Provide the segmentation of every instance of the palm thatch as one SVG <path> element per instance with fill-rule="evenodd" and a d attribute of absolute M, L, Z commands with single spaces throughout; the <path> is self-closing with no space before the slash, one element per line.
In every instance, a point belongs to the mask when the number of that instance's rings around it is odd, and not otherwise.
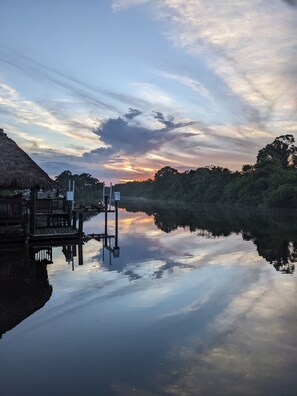
<path fill-rule="evenodd" d="M 0 127 L 0 189 L 27 189 L 37 187 L 48 189 L 56 187 L 56 183 L 27 155 L 12 139 L 8 138 L 4 131 Z"/>

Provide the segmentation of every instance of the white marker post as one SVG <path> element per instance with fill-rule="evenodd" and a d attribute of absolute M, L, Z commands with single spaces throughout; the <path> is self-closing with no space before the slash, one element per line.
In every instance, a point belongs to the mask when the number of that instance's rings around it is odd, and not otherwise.
<path fill-rule="evenodd" d="M 118 203 L 120 200 L 120 192 L 114 192 L 115 211 L 115 242 L 114 253 L 114 257 L 119 257 L 119 253 L 118 238 Z"/>
<path fill-rule="evenodd" d="M 103 182 L 102 186 L 103 184 L 102 191 L 102 203 L 104 204 L 105 190 L 105 182 Z"/>
<path fill-rule="evenodd" d="M 72 210 L 74 210 L 74 206 L 75 192 L 75 181 L 73 180 L 72 190 L 73 194 L 72 201 Z"/>

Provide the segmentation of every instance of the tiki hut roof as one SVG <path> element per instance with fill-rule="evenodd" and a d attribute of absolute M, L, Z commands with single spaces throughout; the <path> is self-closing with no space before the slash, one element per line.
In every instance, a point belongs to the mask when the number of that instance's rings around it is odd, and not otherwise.
<path fill-rule="evenodd" d="M 12 139 L 8 138 L 4 131 L 0 127 L 0 189 L 26 189 L 36 187 L 47 189 L 56 187 L 56 183 L 27 155 Z"/>

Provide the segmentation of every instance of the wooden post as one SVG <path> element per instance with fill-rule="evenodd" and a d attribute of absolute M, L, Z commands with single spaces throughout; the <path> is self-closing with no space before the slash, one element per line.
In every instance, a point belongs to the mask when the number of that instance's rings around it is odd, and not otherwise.
<path fill-rule="evenodd" d="M 79 213 L 79 229 L 78 227 L 79 235 L 82 236 L 83 234 L 83 213 Z"/>
<path fill-rule="evenodd" d="M 82 243 L 79 243 L 78 246 L 78 263 L 79 265 L 83 265 L 83 254 Z"/>
<path fill-rule="evenodd" d="M 66 201 L 65 207 L 68 213 L 67 218 L 67 222 L 68 224 L 66 225 L 71 226 L 72 213 L 72 209 L 71 206 L 70 201 Z"/>
<path fill-rule="evenodd" d="M 24 240 L 26 241 L 28 237 L 28 233 L 29 221 L 29 217 L 27 209 L 26 210 L 26 211 L 24 215 L 23 230 Z"/>
<path fill-rule="evenodd" d="M 73 211 L 73 221 L 72 228 L 75 229 L 76 229 L 77 217 L 77 212 L 75 211 Z"/>
<path fill-rule="evenodd" d="M 31 190 L 30 209 L 30 233 L 33 234 L 34 234 L 35 230 L 36 214 L 36 187 L 34 186 Z"/>
<path fill-rule="evenodd" d="M 74 258 L 75 257 L 77 256 L 77 251 L 76 244 L 75 244 L 73 245 L 72 246 L 72 250 L 73 254 L 72 252 Z"/>

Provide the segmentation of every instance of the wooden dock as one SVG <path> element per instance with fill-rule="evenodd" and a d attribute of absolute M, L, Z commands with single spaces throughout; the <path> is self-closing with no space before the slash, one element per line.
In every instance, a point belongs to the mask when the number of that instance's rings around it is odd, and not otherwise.
<path fill-rule="evenodd" d="M 78 229 L 74 229 L 74 228 L 67 226 L 69 227 L 47 227 L 39 228 L 35 229 L 34 234 L 29 235 L 29 241 L 42 240 L 46 240 L 53 239 L 51 240 L 63 239 L 72 240 L 81 238 L 82 236 Z"/>
<path fill-rule="evenodd" d="M 25 240 L 23 230 L 21 226 L 22 225 L 0 225 L 0 242 L 8 242 L 12 241 L 14 242 L 21 241 Z"/>
<path fill-rule="evenodd" d="M 37 198 L 36 187 L 31 192 L 30 208 L 19 200 L 9 200 L 3 199 L 2 206 L 0 206 L 0 243 L 4 242 L 23 241 L 31 243 L 43 243 L 48 242 L 52 243 L 56 241 L 61 242 L 80 243 L 85 237 L 83 230 L 83 222 L 91 216 L 100 213 L 104 213 L 105 217 L 105 228 L 104 233 L 96 235 L 99 240 L 107 237 L 108 233 L 108 213 L 115 213 L 115 223 L 116 233 L 114 237 L 116 241 L 116 247 L 118 242 L 118 202 L 116 201 L 113 209 L 108 203 L 108 196 L 104 197 L 104 204 L 100 203 L 98 205 L 88 204 L 81 204 L 73 209 L 71 203 L 59 197 L 51 198 Z"/>

